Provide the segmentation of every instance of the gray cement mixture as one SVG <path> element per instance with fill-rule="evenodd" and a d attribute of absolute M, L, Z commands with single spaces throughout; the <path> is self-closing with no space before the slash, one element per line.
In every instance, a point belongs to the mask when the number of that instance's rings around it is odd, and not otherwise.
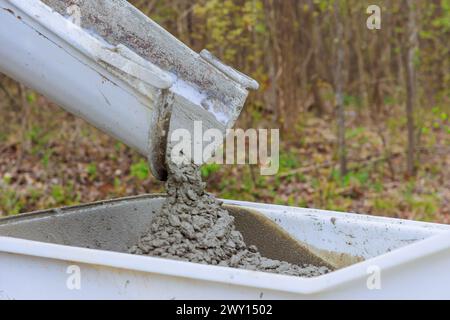
<path fill-rule="evenodd" d="M 129 253 L 152 256 L 204 264 L 214 265 L 303 277 L 313 277 L 328 273 L 332 271 L 326 267 L 319 267 L 311 265 L 304 265 L 300 266 L 263 257 L 255 246 L 247 246 L 244 242 L 242 234 L 235 229 L 234 219 L 214 196 L 205 192 L 205 184 L 201 178 L 199 168 L 194 165 L 183 166 L 179 167 L 172 162 L 169 166 L 169 176 L 166 186 L 168 197 L 159 213 L 152 221 L 148 232 L 142 235 L 137 245 L 130 248 Z"/>

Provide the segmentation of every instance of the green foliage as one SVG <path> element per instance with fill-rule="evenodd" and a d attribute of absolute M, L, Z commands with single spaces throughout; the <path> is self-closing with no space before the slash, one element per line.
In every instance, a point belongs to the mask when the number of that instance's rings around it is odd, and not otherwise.
<path fill-rule="evenodd" d="M 92 163 L 87 166 L 86 170 L 90 179 L 93 180 L 95 180 L 97 176 L 97 165 L 94 163 Z"/>
<path fill-rule="evenodd" d="M 71 183 L 66 184 L 68 185 L 62 185 L 58 184 L 54 185 L 51 186 L 51 191 L 52 205 L 57 206 L 67 206 L 75 204 L 80 202 L 80 195 L 74 192 L 73 184 Z"/>
<path fill-rule="evenodd" d="M 436 216 L 438 213 L 440 202 L 438 198 L 434 195 L 425 195 L 421 196 L 412 197 L 407 199 L 407 204 L 411 207 L 411 211 L 414 212 L 415 218 L 416 219 L 424 221 L 431 222 L 435 221 Z"/>
<path fill-rule="evenodd" d="M 219 56 L 224 61 L 233 65 L 239 66 L 242 59 L 242 53 L 245 53 L 246 65 L 240 67 L 240 69 L 259 79 L 263 79 L 266 75 L 262 64 L 256 64 L 265 56 L 260 45 L 267 39 L 268 33 L 264 11 L 264 6 L 261 0 L 244 1 L 226 0 L 203 0 L 197 2 L 194 6 L 194 16 L 200 21 L 204 21 L 204 30 L 207 30 L 205 37 L 207 49 Z M 252 66 L 252 70 L 246 68 Z"/>
<path fill-rule="evenodd" d="M 334 182 L 337 182 L 340 186 L 345 187 L 352 185 L 364 186 L 365 185 L 369 182 L 370 176 L 368 171 L 364 170 L 355 171 L 351 171 L 344 176 L 342 177 L 339 170 L 333 170 L 332 173 L 332 177 Z"/>
<path fill-rule="evenodd" d="M 350 95 L 344 94 L 344 105 L 347 106 L 355 106 L 360 107 L 361 105 L 361 99 L 358 97 Z"/>
<path fill-rule="evenodd" d="M 120 188 L 121 184 L 121 180 L 117 177 L 115 177 L 114 180 L 113 184 L 116 189 L 119 188 Z"/>
<path fill-rule="evenodd" d="M 12 180 L 12 176 L 9 174 L 5 174 L 3 177 L 3 182 L 5 185 L 9 185 L 10 184 Z"/>
<path fill-rule="evenodd" d="M 211 175 L 216 173 L 220 171 L 221 167 L 222 166 L 217 164 L 211 163 L 213 164 L 207 164 L 201 167 L 201 173 L 202 177 L 206 179 L 207 178 Z"/>
<path fill-rule="evenodd" d="M 292 169 L 299 168 L 300 164 L 298 157 L 295 153 L 287 152 L 280 154 L 280 172 L 285 172 Z"/>
<path fill-rule="evenodd" d="M 421 133 L 428 136 L 431 132 L 436 131 L 448 132 L 450 122 L 448 113 L 445 109 L 438 106 L 432 108 L 431 116 L 424 118 L 422 122 Z"/>
<path fill-rule="evenodd" d="M 51 157 L 53 153 L 53 150 L 49 148 L 50 149 L 46 149 L 45 148 L 44 153 L 42 157 L 42 160 L 41 160 L 45 168 L 49 168 L 48 167 L 50 160 Z"/>
<path fill-rule="evenodd" d="M 28 103 L 33 104 L 35 103 L 37 99 L 36 97 L 36 93 L 34 92 L 29 92 L 26 96 L 27 101 Z"/>
<path fill-rule="evenodd" d="M 441 4 L 442 8 L 441 12 L 441 16 L 436 17 L 433 21 L 433 26 L 438 27 L 436 28 L 441 28 L 446 32 L 450 32 L 450 0 L 441 0 Z"/>
<path fill-rule="evenodd" d="M 47 160 L 49 159 L 52 153 L 48 147 L 48 145 L 51 140 L 54 133 L 50 130 L 43 128 L 38 125 L 34 125 L 26 134 L 26 138 L 31 142 L 32 146 L 32 152 L 35 154 L 40 154 L 47 152 Z"/>
<path fill-rule="evenodd" d="M 389 197 L 383 196 L 385 197 L 379 197 L 375 198 L 373 202 L 374 212 L 375 213 L 379 215 L 388 216 L 394 216 L 398 206 L 398 202 L 397 200 L 390 197 Z"/>
<path fill-rule="evenodd" d="M 52 185 L 51 192 L 52 198 L 53 198 L 56 204 L 60 204 L 64 203 L 65 199 L 65 192 L 63 186 L 59 185 L 54 185 L 53 187 Z"/>
<path fill-rule="evenodd" d="M 385 96 L 384 99 L 384 104 L 387 106 L 392 106 L 396 104 L 396 102 L 395 97 L 391 96 Z"/>
<path fill-rule="evenodd" d="M 131 166 L 131 176 L 136 178 L 140 180 L 146 180 L 149 176 L 150 174 L 147 161 L 141 160 L 139 162 L 132 165 Z"/>
<path fill-rule="evenodd" d="M 24 204 L 19 194 L 12 188 L 8 188 L 2 187 L 0 185 L 0 208 L 2 208 L 5 213 L 11 215 L 15 215 L 21 212 L 21 211 L 24 206 Z"/>
<path fill-rule="evenodd" d="M 33 126 L 27 134 L 27 138 L 31 140 L 32 143 L 39 144 L 41 141 L 42 136 L 44 136 L 42 128 L 36 125 L 34 126 Z"/>
<path fill-rule="evenodd" d="M 382 182 L 378 181 L 374 181 L 376 182 L 373 182 L 372 186 L 373 190 L 377 193 L 380 193 L 384 191 L 384 187 Z"/>
<path fill-rule="evenodd" d="M 358 137 L 362 135 L 366 130 L 366 128 L 364 127 L 355 127 L 357 128 L 353 128 L 346 130 L 346 138 L 350 140 Z"/>

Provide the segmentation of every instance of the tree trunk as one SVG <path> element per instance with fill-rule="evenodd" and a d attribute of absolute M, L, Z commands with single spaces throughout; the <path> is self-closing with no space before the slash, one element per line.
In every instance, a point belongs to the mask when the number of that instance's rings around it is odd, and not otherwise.
<path fill-rule="evenodd" d="M 414 106 L 416 98 L 416 76 L 415 72 L 414 59 L 417 46 L 417 39 L 418 37 L 416 23 L 416 9 L 412 1 L 404 0 L 408 9 L 408 16 L 407 33 L 408 39 L 404 53 L 404 60 L 406 76 L 406 104 L 407 126 L 407 136 L 408 140 L 407 153 L 407 169 L 408 175 L 412 176 L 416 174 L 415 159 L 415 131 L 414 110 Z"/>
<path fill-rule="evenodd" d="M 338 153 L 341 177 L 347 174 L 346 139 L 345 136 L 345 115 L 343 93 L 343 81 L 344 45 L 344 35 L 342 19 L 339 5 L 340 1 L 335 1 L 334 5 L 336 29 L 336 58 L 335 81 L 335 85 L 336 107 L 338 119 Z"/>

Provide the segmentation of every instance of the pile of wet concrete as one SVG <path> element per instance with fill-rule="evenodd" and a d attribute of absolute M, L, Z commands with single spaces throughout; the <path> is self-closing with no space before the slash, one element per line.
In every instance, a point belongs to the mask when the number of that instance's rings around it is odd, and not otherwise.
<path fill-rule="evenodd" d="M 202 181 L 199 168 L 194 165 L 179 165 L 169 162 L 169 176 L 166 186 L 168 196 L 160 212 L 150 223 L 149 231 L 142 235 L 138 243 L 130 249 L 130 253 L 192 262 L 197 263 L 261 271 L 303 277 L 313 277 L 328 273 L 333 270 L 325 266 L 317 266 L 308 264 L 298 265 L 263 257 L 254 245 L 246 245 L 242 235 L 235 227 L 235 219 L 219 200 L 205 191 L 206 184 Z"/>

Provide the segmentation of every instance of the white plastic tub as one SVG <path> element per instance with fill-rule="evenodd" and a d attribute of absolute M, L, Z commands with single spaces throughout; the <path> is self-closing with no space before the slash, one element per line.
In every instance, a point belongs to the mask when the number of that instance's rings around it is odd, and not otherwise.
<path fill-rule="evenodd" d="M 81 206 L 34 213 L 0 220 L 0 298 L 7 299 L 250 299 L 340 299 L 344 298 L 361 299 L 388 299 L 401 298 L 450 299 L 450 226 L 360 215 L 230 201 L 225 203 L 255 210 L 268 217 L 301 242 L 342 269 L 320 277 L 306 279 L 249 271 L 181 262 L 126 254 L 127 247 L 135 242 L 163 201 L 162 196 L 142 196 Z M 281 254 L 284 248 L 279 246 Z"/>

